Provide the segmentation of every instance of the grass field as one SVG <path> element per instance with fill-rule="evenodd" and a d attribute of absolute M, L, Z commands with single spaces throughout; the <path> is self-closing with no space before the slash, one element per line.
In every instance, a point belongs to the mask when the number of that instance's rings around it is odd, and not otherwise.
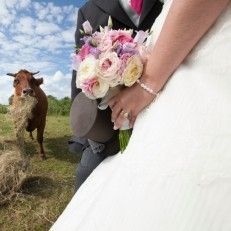
<path fill-rule="evenodd" d="M 45 148 L 47 156 L 47 160 L 41 161 L 38 154 L 38 147 L 36 141 L 31 141 L 28 134 L 25 134 L 26 144 L 26 152 L 31 158 L 31 176 L 17 195 L 9 204 L 0 207 L 0 231 L 6 231 L 10 230 L 24 231 L 49 230 L 52 224 L 63 210 L 73 195 L 74 191 L 74 179 L 76 164 L 78 161 L 78 157 L 68 152 L 67 142 L 70 136 L 69 122 L 68 117 L 62 116 L 47 116 L 47 125 L 45 133 Z M 6 119 L 6 115 L 0 114 L 0 138 L 8 138 L 13 136 L 13 131 L 11 122 Z"/>

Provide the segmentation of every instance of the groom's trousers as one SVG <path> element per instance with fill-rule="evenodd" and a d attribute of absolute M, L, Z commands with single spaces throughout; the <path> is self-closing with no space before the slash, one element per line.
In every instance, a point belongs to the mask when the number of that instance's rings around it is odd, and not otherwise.
<path fill-rule="evenodd" d="M 75 191 L 77 191 L 82 184 L 88 177 L 97 166 L 107 157 L 115 154 L 119 152 L 120 149 L 119 146 L 118 134 L 116 133 L 110 140 L 105 143 L 101 143 L 92 141 L 93 140 L 88 140 L 80 139 L 78 144 L 78 139 L 75 139 L 75 151 L 72 146 L 72 148 L 71 152 L 80 153 L 82 153 L 81 160 L 77 165 L 75 183 Z M 69 144 L 69 150 L 71 146 Z"/>

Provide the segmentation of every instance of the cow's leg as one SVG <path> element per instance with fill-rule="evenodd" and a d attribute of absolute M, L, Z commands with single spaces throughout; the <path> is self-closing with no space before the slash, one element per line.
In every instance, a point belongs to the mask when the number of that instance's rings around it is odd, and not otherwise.
<path fill-rule="evenodd" d="M 46 159 L 46 157 L 43 146 L 43 137 L 45 125 L 43 126 L 39 126 L 41 127 L 37 128 L 37 139 L 40 149 L 40 155 L 41 159 L 44 159 L 42 160 Z"/>

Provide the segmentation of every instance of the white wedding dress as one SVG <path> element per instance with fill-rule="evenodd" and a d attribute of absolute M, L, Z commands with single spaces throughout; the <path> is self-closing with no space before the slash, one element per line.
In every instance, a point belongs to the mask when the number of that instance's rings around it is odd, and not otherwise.
<path fill-rule="evenodd" d="M 140 114 L 135 124 L 134 130 L 128 146 L 124 153 L 106 159 L 91 175 L 78 191 L 51 229 L 57 231 L 199 231 L 231 231 L 231 3 L 225 10 L 214 25 L 173 75 L 159 98 Z M 155 41 L 160 31 L 170 5 L 169 0 L 165 5 L 161 14 L 155 23 L 153 29 L 154 36 L 151 40 Z"/>

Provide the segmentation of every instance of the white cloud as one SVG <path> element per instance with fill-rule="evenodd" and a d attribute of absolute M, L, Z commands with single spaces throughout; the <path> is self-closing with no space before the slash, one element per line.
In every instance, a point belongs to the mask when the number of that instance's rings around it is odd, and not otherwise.
<path fill-rule="evenodd" d="M 73 12 L 74 7 L 72 6 L 65 7 L 67 6 L 61 7 L 56 6 L 51 2 L 50 2 L 46 4 L 41 4 L 37 2 L 34 3 L 35 13 L 38 19 L 52 22 L 61 23 L 65 16 L 65 15 L 72 14 Z"/>
<path fill-rule="evenodd" d="M 6 54 L 6 56 L 10 54 L 10 53 L 17 52 L 19 52 L 17 51 L 23 48 L 23 44 L 15 42 L 13 42 L 10 40 L 11 41 L 7 40 L 9 41 L 3 41 L 3 43 L 1 45 L 1 50 L 2 48 L 1 53 L 2 55 Z"/>
<path fill-rule="evenodd" d="M 15 41 L 18 42 L 18 43 L 23 45 L 24 49 L 26 46 L 33 47 L 34 43 L 37 42 L 37 38 L 36 40 L 33 36 L 26 34 L 20 34 L 13 37 L 14 42 Z"/>
<path fill-rule="evenodd" d="M 62 97 L 69 96 L 70 98 L 71 78 L 71 74 L 65 74 L 60 71 L 58 71 L 51 76 L 47 76 L 43 77 L 44 79 L 44 84 L 41 86 L 47 95 L 52 95 L 57 97 L 58 98 L 64 98 Z"/>
<path fill-rule="evenodd" d="M 26 34 L 33 35 L 35 30 L 35 20 L 32 18 L 28 16 L 24 17 L 19 18 L 18 24 L 17 22 L 15 25 L 15 27 L 13 32 L 16 33 L 21 34 L 25 33 Z"/>
<path fill-rule="evenodd" d="M 0 10 L 0 25 L 4 26 L 11 25 L 9 24 L 13 21 L 14 17 L 14 13 L 13 11 L 11 15 L 10 13 L 6 5 L 6 4 L 3 3 L 5 2 L 1 3 Z"/>
<path fill-rule="evenodd" d="M 74 39 L 73 28 L 70 28 L 66 30 L 61 33 L 62 36 L 64 41 L 71 43 L 74 43 Z"/>
<path fill-rule="evenodd" d="M 10 8 L 14 7 L 14 6 L 18 5 L 18 4 L 17 0 L 3 0 L 3 5 L 5 3 L 6 6 Z"/>
<path fill-rule="evenodd" d="M 8 104 L 8 98 L 12 95 L 13 91 L 12 81 L 12 77 L 4 75 L 3 75 L 1 76 L 0 77 L 0 103 L 4 104 Z"/>
<path fill-rule="evenodd" d="M 21 8 L 25 8 L 28 7 L 31 2 L 30 0 L 20 0 L 20 4 L 19 2 Z"/>
<path fill-rule="evenodd" d="M 5 41 L 6 41 L 7 38 L 6 37 L 1 31 L 0 33 L 0 44 L 1 44 Z"/>
<path fill-rule="evenodd" d="M 58 25 L 54 23 L 41 21 L 37 21 L 36 24 L 35 32 L 40 35 L 47 35 L 59 32 L 61 31 L 61 29 Z"/>
<path fill-rule="evenodd" d="M 0 25 L 4 26 L 5 27 L 11 25 L 15 20 L 17 15 L 17 11 L 20 10 L 22 10 L 26 8 L 30 5 L 31 1 L 32 0 L 1 0 L 0 11 Z"/>

